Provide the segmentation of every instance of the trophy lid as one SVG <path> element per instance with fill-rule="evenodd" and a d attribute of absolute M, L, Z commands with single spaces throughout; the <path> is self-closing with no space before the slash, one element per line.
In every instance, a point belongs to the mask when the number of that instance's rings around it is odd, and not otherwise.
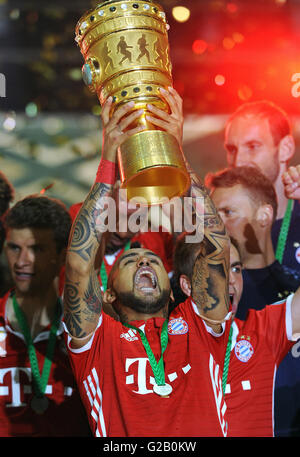
<path fill-rule="evenodd" d="M 153 14 L 157 16 L 166 23 L 166 16 L 161 5 L 151 0 L 109 0 L 100 3 L 94 8 L 90 9 L 84 13 L 77 23 L 75 29 L 75 40 L 79 45 L 85 34 L 93 27 L 100 23 L 110 19 L 109 15 L 113 16 L 113 15 L 121 13 L 123 15 L 130 12 L 130 9 L 138 14 Z"/>

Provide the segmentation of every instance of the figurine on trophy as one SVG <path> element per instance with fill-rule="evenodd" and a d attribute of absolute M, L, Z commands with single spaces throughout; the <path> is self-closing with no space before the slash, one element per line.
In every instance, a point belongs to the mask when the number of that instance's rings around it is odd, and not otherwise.
<path fill-rule="evenodd" d="M 166 16 L 161 6 L 149 0 L 122 0 L 118 1 L 112 0 L 101 3 L 94 9 L 85 13 L 76 26 L 76 38 L 85 62 L 83 66 L 83 79 L 91 91 L 96 93 L 102 106 L 109 96 L 113 97 L 113 110 L 130 101 L 135 101 L 135 110 L 142 110 L 142 114 L 135 121 L 135 125 L 141 124 L 147 128 L 133 135 L 122 144 L 118 152 L 118 159 L 121 182 L 121 188 L 126 189 L 128 200 L 149 205 L 164 203 L 168 199 L 183 195 L 190 185 L 190 180 L 181 148 L 176 138 L 148 121 L 146 116 L 151 114 L 147 108 L 148 103 L 169 113 L 170 109 L 162 95 L 160 89 L 172 86 L 171 64 L 169 53 Z M 134 128 L 133 124 L 127 128 Z"/>

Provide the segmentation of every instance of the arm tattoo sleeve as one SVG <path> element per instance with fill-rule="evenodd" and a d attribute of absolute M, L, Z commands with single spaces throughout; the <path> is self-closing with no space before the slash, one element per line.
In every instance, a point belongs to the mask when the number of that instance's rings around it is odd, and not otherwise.
<path fill-rule="evenodd" d="M 190 173 L 191 181 L 190 195 L 193 197 L 202 197 L 204 206 L 202 226 L 204 231 L 203 241 L 200 246 L 200 250 L 194 265 L 192 281 L 192 296 L 195 302 L 202 313 L 209 314 L 210 318 L 217 319 L 221 316 L 225 317 L 229 308 L 228 287 L 229 289 L 229 256 L 230 242 L 224 224 L 215 207 L 205 187 L 193 171 L 188 167 Z"/>
<path fill-rule="evenodd" d="M 79 338 L 83 338 L 89 334 L 96 328 L 102 308 L 102 295 L 100 285 L 94 267 L 95 258 L 105 230 L 103 217 L 105 205 L 104 202 L 106 197 L 110 196 L 112 192 L 112 186 L 100 183 L 96 183 L 91 190 L 84 203 L 72 227 L 67 255 L 66 266 L 66 275 L 64 291 L 65 314 L 64 318 L 68 329 L 72 336 Z"/>

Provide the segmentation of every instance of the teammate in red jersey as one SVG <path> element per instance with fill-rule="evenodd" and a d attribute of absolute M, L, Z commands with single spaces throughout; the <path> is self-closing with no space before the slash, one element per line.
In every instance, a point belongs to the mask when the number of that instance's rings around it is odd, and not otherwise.
<path fill-rule="evenodd" d="M 232 322 L 232 334 L 229 340 L 228 350 L 230 354 L 227 379 L 223 386 L 227 408 L 228 430 L 228 436 L 237 437 L 274 437 L 274 390 L 276 370 L 281 361 L 296 342 L 300 332 L 300 289 L 296 293 L 283 300 L 258 311 L 253 309 L 249 310 L 247 317 L 245 321 L 235 318 Z M 192 270 L 190 265 L 196 257 L 199 247 L 190 245 L 184 242 L 185 235 L 183 233 L 176 243 L 174 259 L 175 276 L 180 283 L 181 288 L 186 296 L 191 296 L 191 286 Z M 237 244 L 231 244 L 230 255 L 229 293 L 231 297 L 233 316 L 236 312 L 243 288 L 242 266 Z M 189 262 L 184 261 L 189 255 Z M 225 373 L 223 379 L 227 378 Z"/>
<path fill-rule="evenodd" d="M 109 277 L 108 287 L 102 299 L 100 287 L 94 268 L 94 263 L 99 244 L 105 249 L 101 220 L 101 197 L 111 195 L 115 179 L 116 148 L 129 136 L 137 132 L 140 128 L 125 130 L 138 115 L 129 104 L 119 107 L 109 121 L 110 100 L 103 108 L 102 115 L 105 131 L 101 160 L 96 181 L 85 201 L 73 226 L 66 262 L 66 282 L 64 291 L 65 313 L 65 325 L 68 335 L 68 348 L 74 372 L 89 419 L 94 436 L 227 436 L 226 406 L 224 402 L 220 375 L 228 336 L 229 301 L 228 292 L 228 270 L 229 242 L 224 226 L 203 186 L 191 175 L 193 195 L 204 196 L 204 215 L 203 219 L 204 239 L 195 264 L 193 279 L 193 304 L 188 302 L 179 307 L 168 317 L 168 307 L 172 294 L 168 276 L 160 258 L 150 250 L 135 248 L 125 251 L 114 265 Z M 172 110 L 171 115 L 151 107 L 153 114 L 160 117 L 150 119 L 161 127 L 163 122 L 173 116 L 172 106 L 181 100 L 173 89 L 164 95 Z M 110 303 L 121 318 L 119 322 L 102 312 L 102 301 Z M 176 117 L 173 125 L 179 125 Z"/>
<path fill-rule="evenodd" d="M 6 239 L 4 248 L 14 287 L 0 300 L 0 436 L 89 436 L 90 432 L 86 416 L 80 398 L 69 361 L 62 333 L 62 305 L 57 292 L 57 275 L 64 261 L 71 221 L 67 210 L 61 202 L 43 196 L 30 196 L 16 203 L 8 212 L 5 219 Z"/>

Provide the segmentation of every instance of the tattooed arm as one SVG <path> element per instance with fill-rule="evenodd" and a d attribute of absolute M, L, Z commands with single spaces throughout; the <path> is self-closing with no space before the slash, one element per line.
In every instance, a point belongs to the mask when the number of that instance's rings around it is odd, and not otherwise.
<path fill-rule="evenodd" d="M 229 272 L 230 240 L 227 234 L 225 226 L 204 186 L 194 172 L 190 170 L 191 182 L 191 187 L 190 192 L 195 204 L 195 214 L 197 211 L 197 225 L 199 233 L 203 232 L 203 240 L 199 246 L 199 251 L 196 258 L 193 269 L 191 295 L 203 319 L 207 319 L 206 323 L 216 331 L 220 331 L 220 325 L 216 322 L 222 322 L 227 315 L 229 310 Z M 201 204 L 197 206 L 198 200 L 203 202 L 203 206 L 201 209 Z"/>
<path fill-rule="evenodd" d="M 186 194 L 192 201 L 192 208 L 184 205 L 184 210 L 192 213 L 189 223 L 185 224 L 184 231 L 194 231 L 196 226 L 196 234 L 185 237 L 187 241 L 199 243 L 199 252 L 194 267 L 192 282 L 192 297 L 201 315 L 213 321 L 220 321 L 227 315 L 229 307 L 229 269 L 229 241 L 224 224 L 203 184 L 185 159 L 191 182 L 191 187 Z M 178 93 L 171 87 L 168 91 L 162 90 L 162 94 L 170 106 L 171 114 L 164 113 L 157 108 L 149 106 L 149 110 L 160 119 L 153 116 L 148 117 L 151 122 L 167 131 L 175 136 L 182 147 L 183 127 L 182 100 Z M 208 325 L 215 327 L 211 322 L 207 321 Z"/>
<path fill-rule="evenodd" d="M 72 347 L 81 347 L 90 339 L 97 326 L 102 307 L 102 295 L 101 290 L 94 266 L 97 252 L 100 246 L 103 255 L 105 250 L 105 219 L 106 205 L 108 201 L 107 197 L 112 196 L 113 184 L 108 184 L 101 182 L 95 182 L 83 204 L 72 227 L 66 260 L 66 275 L 64 291 L 64 320 L 67 328 L 72 338 Z M 110 113 L 112 102 L 111 97 L 104 106 L 102 112 L 103 136 L 102 159 L 116 164 L 116 155 L 118 147 L 130 136 L 145 128 L 141 126 L 123 132 L 132 122 L 140 116 L 140 111 L 128 112 L 133 109 L 133 104 L 129 103 L 117 109 L 110 118 Z"/>

